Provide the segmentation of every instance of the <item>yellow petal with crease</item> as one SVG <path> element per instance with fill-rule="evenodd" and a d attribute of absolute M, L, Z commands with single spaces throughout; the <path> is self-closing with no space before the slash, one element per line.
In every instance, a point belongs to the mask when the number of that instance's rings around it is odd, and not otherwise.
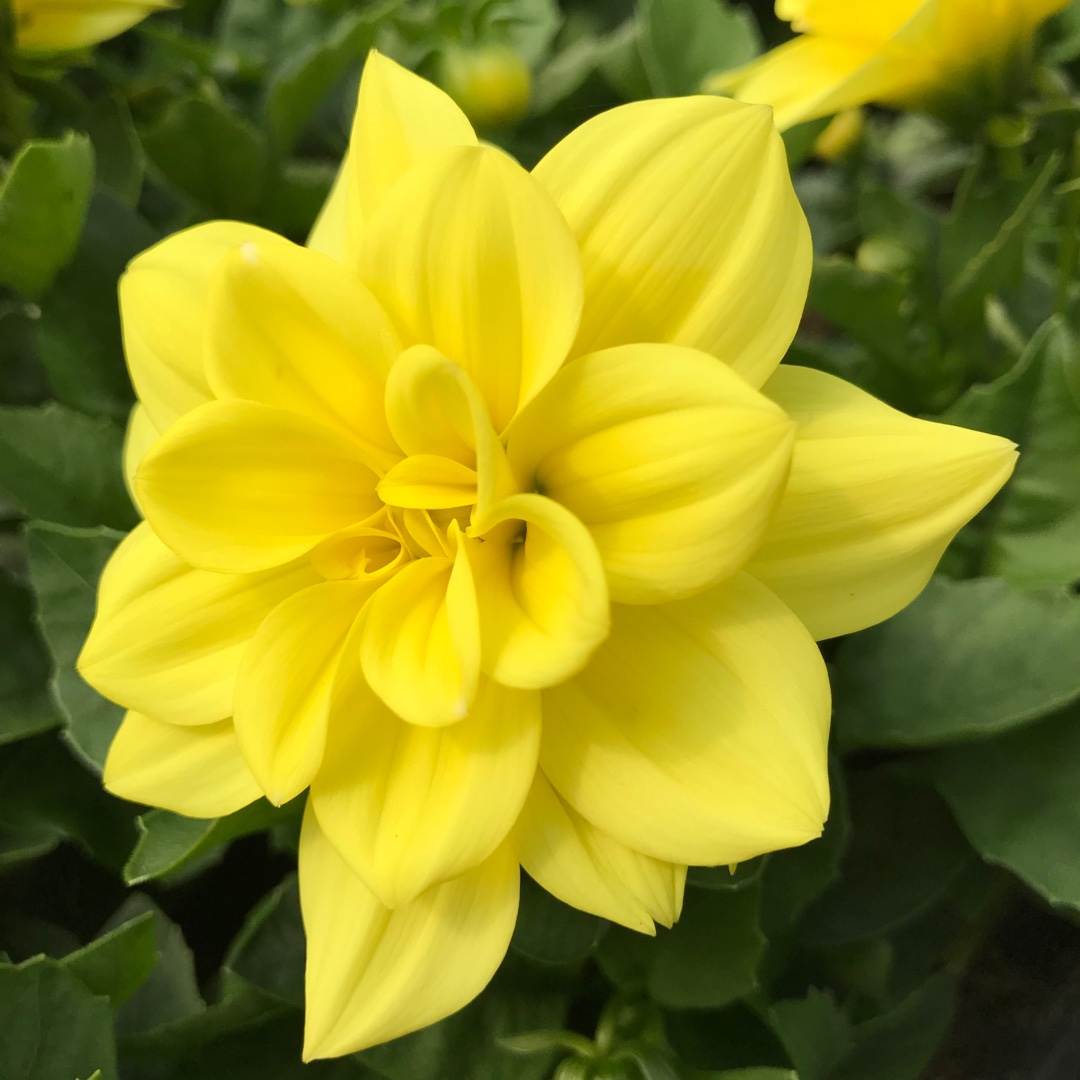
<path fill-rule="evenodd" d="M 310 798 L 321 828 L 358 874 L 389 908 L 409 903 L 429 887 L 467 871 L 489 857 L 505 839 L 521 809 L 536 769 L 540 737 L 539 693 L 505 688 L 483 679 L 468 718 L 441 728 L 421 727 L 398 720 L 360 680 L 336 688 L 329 740 L 324 763 L 312 786 Z"/>
<path fill-rule="evenodd" d="M 262 792 L 244 761 L 230 719 L 199 727 L 180 727 L 161 722 L 136 712 L 128 712 L 111 745 L 104 769 L 103 782 L 108 791 L 122 798 L 163 808 L 192 818 L 213 818 L 231 814 L 259 798 Z"/>
<path fill-rule="evenodd" d="M 150 448 L 161 434 L 150 418 L 145 406 L 137 403 L 131 410 L 126 430 L 123 449 L 123 468 L 125 483 L 129 494 L 137 506 L 137 501 L 134 490 L 134 476 L 140 462 Z"/>
<path fill-rule="evenodd" d="M 950 540 L 1003 486 L 1016 464 L 1014 444 L 997 436 L 908 417 L 842 380 L 814 370 L 783 365 L 764 390 L 799 423 L 791 477 L 777 514 L 747 569 L 777 593 L 819 640 L 862 629 L 897 613 L 923 589 Z"/>
<path fill-rule="evenodd" d="M 791 185 L 785 151 L 768 112 L 718 98 L 690 97 L 630 103 L 592 118 L 561 141 L 534 169 L 535 178 L 551 192 L 577 239 L 585 273 L 585 305 L 573 355 L 619 345 L 654 341 L 695 347 L 722 359 L 757 387 L 766 380 L 790 344 L 802 314 L 811 270 L 810 232 Z"/>
<path fill-rule="evenodd" d="M 580 669 L 607 633 L 609 623 L 607 586 L 599 553 L 585 526 L 560 504 L 536 494 L 510 496 L 476 519 L 465 546 L 473 567 L 479 610 L 483 670 L 502 684 L 524 688 L 542 688 L 567 677 Z"/>
<path fill-rule="evenodd" d="M 243 651 L 265 617 L 284 599 L 318 581 L 318 577 L 306 563 L 293 563 L 268 572 L 246 575 L 218 574 L 192 568 L 168 549 L 144 522 L 125 539 L 110 558 L 100 582 L 96 617 L 77 663 L 83 678 L 107 697 L 137 711 L 177 725 L 208 724 L 232 716 L 234 686 Z"/>
<path fill-rule="evenodd" d="M 705 353 L 675 346 L 631 345 L 602 351 L 569 362 L 515 419 L 508 432 L 508 457 L 521 486 L 542 491 L 587 524 L 603 559 L 613 602 L 654 603 L 689 595 L 728 577 L 744 564 L 758 543 L 779 500 L 788 471 L 795 428 L 785 413 L 719 361 Z"/>
<path fill-rule="evenodd" d="M 252 240 L 268 246 L 286 243 L 279 236 L 252 225 L 234 222 L 210 222 L 172 235 L 135 258 L 119 281 L 119 294 L 125 355 L 136 393 L 158 430 L 164 432 L 179 416 L 212 399 L 204 369 L 204 342 L 210 281 L 221 259 L 232 249 Z"/>
<path fill-rule="evenodd" d="M 430 454 L 420 454 L 408 457 L 392 467 L 379 483 L 377 490 L 379 495 L 389 506 L 417 509 L 447 509 L 473 505 L 477 499 L 477 471 L 452 459 Z"/>
<path fill-rule="evenodd" d="M 339 168 L 328 196 L 308 237 L 306 246 L 340 263 L 346 263 L 350 257 L 349 212 L 349 190 L 351 166 L 350 159 L 347 153 Z"/>
<path fill-rule="evenodd" d="M 655 934 L 654 921 L 669 927 L 679 918 L 687 868 L 655 859 L 631 849 L 588 823 L 558 796 L 542 772 L 537 772 L 528 799 L 513 832 L 513 846 L 526 872 L 546 890 L 567 904 L 644 933 Z"/>
<path fill-rule="evenodd" d="M 224 257 L 214 277 L 207 330 L 207 376 L 214 393 L 221 399 L 240 398 L 302 413 L 345 432 L 364 447 L 374 467 L 382 470 L 401 457 L 386 424 L 383 402 L 386 375 L 401 348 L 388 318 L 370 292 L 348 271 L 316 252 L 281 242 L 269 246 L 250 241 Z"/>
<path fill-rule="evenodd" d="M 214 401 L 188 414 L 163 436 L 142 461 L 135 479 L 136 492 L 148 521 L 171 548 L 195 566 L 223 572 L 252 572 L 280 565 L 305 553 L 330 534 L 366 519 L 382 507 L 375 493 L 376 475 L 366 466 L 363 447 L 324 425 L 295 413 L 245 401 Z"/>
<path fill-rule="evenodd" d="M 427 557 L 407 564 L 375 593 L 365 610 L 360 652 L 364 673 L 373 690 L 391 710 L 408 722 L 426 726 L 438 726 L 457 722 L 469 714 L 479 677 L 480 646 L 476 596 L 471 570 L 460 543 L 454 559 Z"/>
<path fill-rule="evenodd" d="M 831 700 L 825 666 L 816 646 L 794 615 L 765 587 L 743 574 L 689 600 L 651 607 L 615 606 L 610 637 L 579 676 L 544 693 L 544 733 L 540 765 L 560 795 L 584 818 L 626 845 L 659 859 L 684 864 L 723 865 L 808 841 L 819 835 L 829 808 L 826 749 Z"/>
<path fill-rule="evenodd" d="M 234 715 L 237 735 L 245 759 L 269 800 L 279 806 L 306 789 L 323 759 L 332 688 L 341 663 L 358 665 L 358 657 L 343 657 L 346 640 L 372 588 L 366 583 L 348 580 L 318 583 L 298 593 L 277 606 L 263 622 L 244 655 L 236 682 Z"/>
<path fill-rule="evenodd" d="M 301 836 L 299 866 L 301 905 L 307 940 L 304 1060 L 348 1054 L 422 1028 L 462 1008 L 484 988 L 503 959 L 514 928 L 518 907 L 519 869 L 507 846 L 500 848 L 487 861 L 459 877 L 432 888 L 413 901 L 393 910 L 386 908 L 351 870 L 322 832 L 309 805 Z"/>
<path fill-rule="evenodd" d="M 496 430 L 501 432 L 517 409 L 543 386 L 562 362 L 575 335 L 581 304 L 581 268 L 574 239 L 549 195 L 510 157 L 491 147 L 462 147 L 444 151 L 414 168 L 390 194 L 365 230 L 360 275 L 392 316 L 405 344 L 429 344 L 468 373 L 482 396 Z"/>
<path fill-rule="evenodd" d="M 354 240 L 359 234 L 358 229 L 372 217 L 385 197 L 415 164 L 448 147 L 477 145 L 476 135 L 464 114 L 444 91 L 374 50 L 368 54 L 362 75 L 349 147 L 349 209 L 350 237 Z"/>

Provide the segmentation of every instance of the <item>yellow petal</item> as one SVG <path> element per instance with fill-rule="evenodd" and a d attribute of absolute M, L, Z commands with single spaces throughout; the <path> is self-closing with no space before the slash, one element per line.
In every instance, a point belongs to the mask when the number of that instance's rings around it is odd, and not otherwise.
<path fill-rule="evenodd" d="M 349 150 L 349 191 L 350 237 L 359 237 L 359 228 L 372 217 L 385 197 L 413 166 L 441 150 L 456 146 L 475 146 L 477 140 L 471 124 L 452 99 L 439 88 L 372 49 L 367 58 L 361 79 Z"/>
<path fill-rule="evenodd" d="M 137 506 L 137 501 L 134 490 L 134 476 L 140 462 L 150 448 L 159 437 L 160 433 L 151 420 L 145 406 L 138 403 L 131 410 L 125 435 L 123 451 L 123 468 L 125 483 L 129 494 Z"/>
<path fill-rule="evenodd" d="M 584 268 L 586 301 L 573 355 L 625 344 L 656 342 L 693 346 L 724 360 L 756 387 L 765 381 L 790 344 L 802 314 L 812 265 L 809 229 L 790 183 L 785 151 L 768 112 L 709 96 L 634 102 L 594 117 L 561 141 L 537 166 L 533 175 L 552 193 L 577 239 Z"/>
<path fill-rule="evenodd" d="M 341 663 L 347 637 L 372 589 L 368 584 L 349 580 L 325 582 L 303 589 L 276 607 L 264 620 L 244 654 L 236 684 L 234 718 L 241 751 L 269 800 L 280 806 L 306 789 L 323 758 L 333 683 Z M 351 656 L 344 662 L 359 665 Z"/>
<path fill-rule="evenodd" d="M 476 471 L 474 497 L 465 501 L 486 508 L 515 489 L 502 445 L 493 427 L 482 398 L 464 370 L 429 346 L 414 346 L 401 355 L 392 368 L 387 382 L 385 404 L 388 424 L 399 446 L 409 455 L 434 455 L 454 461 Z M 432 510 L 438 504 L 430 503 L 425 507 Z"/>
<path fill-rule="evenodd" d="M 197 727 L 180 727 L 158 721 L 136 712 L 128 712 L 112 742 L 103 772 L 103 784 L 113 794 L 128 800 L 164 808 L 192 818 L 210 818 L 229 815 L 254 801 L 263 794 L 241 755 L 231 720 Z"/>
<path fill-rule="evenodd" d="M 789 469 L 795 427 L 784 413 L 723 364 L 705 353 L 675 346 L 635 345 L 609 349 L 574 360 L 516 417 L 508 432 L 508 457 L 521 486 L 542 491 L 587 524 L 603 559 L 613 602 L 654 603 L 690 595 L 731 575 L 745 562 L 758 543 L 779 500 Z"/>
<path fill-rule="evenodd" d="M 301 837 L 299 861 L 301 907 L 307 936 L 305 1060 L 351 1053 L 424 1027 L 462 1008 L 486 986 L 506 953 L 517 916 L 519 877 L 518 864 L 505 845 L 483 864 L 452 880 L 432 888 L 413 901 L 393 910 L 384 907 L 324 837 L 309 805 Z"/>
<path fill-rule="evenodd" d="M 764 390 L 799 423 L 791 477 L 777 513 L 747 569 L 777 593 L 819 640 L 862 629 L 895 614 L 921 592 L 950 540 L 1000 489 L 1011 473 L 1016 459 L 1014 444 L 996 436 L 908 417 L 842 380 L 814 370 L 783 365 Z"/>
<path fill-rule="evenodd" d="M 351 527 L 334 534 L 311 551 L 310 556 L 311 564 L 325 579 L 363 579 L 373 584 L 388 577 L 408 561 L 411 556 L 401 532 L 388 512 L 382 511 L 361 525 Z"/>
<path fill-rule="evenodd" d="M 392 467 L 379 483 L 377 490 L 383 501 L 392 506 L 419 509 L 447 509 L 473 505 L 477 499 L 477 471 L 452 459 L 430 454 L 420 454 L 408 457 Z"/>
<path fill-rule="evenodd" d="M 250 241 L 266 246 L 285 243 L 280 237 L 252 225 L 233 222 L 210 222 L 172 235 L 134 259 L 120 280 L 119 293 L 125 354 L 136 393 L 158 430 L 164 432 L 178 417 L 213 398 L 204 370 L 204 341 L 210 280 L 221 259 L 232 249 Z"/>
<path fill-rule="evenodd" d="M 815 645 L 795 616 L 763 586 L 742 573 L 710 591 L 673 604 L 649 607 L 615 606 L 611 635 L 576 679 L 545 691 L 541 766 L 561 796 L 583 817 L 627 846 L 659 859 L 684 864 L 723 865 L 808 841 L 819 834 L 829 809 L 826 752 L 830 704 L 827 670 Z"/>
<path fill-rule="evenodd" d="M 351 163 L 347 153 L 336 175 L 330 192 L 308 237 L 307 246 L 311 249 L 327 256 L 337 262 L 344 263 L 350 259 L 349 212 L 348 206 Z"/>
<path fill-rule="evenodd" d="M 473 567 L 478 602 L 484 671 L 500 683 L 523 688 L 543 688 L 578 671 L 608 632 L 608 592 L 600 556 L 585 526 L 557 502 L 532 493 L 508 497 L 477 518 L 465 546 Z"/>
<path fill-rule="evenodd" d="M 470 567 L 461 544 L 453 560 L 435 557 L 419 559 L 406 565 L 375 593 L 365 610 L 360 652 L 365 677 L 376 694 L 399 716 L 409 722 L 428 727 L 457 722 L 469 714 L 479 679 L 480 643 L 475 590 Z"/>
<path fill-rule="evenodd" d="M 223 258 L 212 284 L 207 336 L 207 378 L 218 398 L 240 398 L 298 412 L 344 431 L 364 447 L 374 468 L 383 469 L 401 457 L 386 423 L 383 403 L 386 374 L 401 349 L 388 318 L 370 292 L 349 272 L 317 252 L 280 242 L 268 246 L 249 241 Z"/>
<path fill-rule="evenodd" d="M 536 768 L 540 736 L 539 693 L 508 689 L 483 679 L 468 717 L 447 727 L 420 727 L 398 720 L 360 680 L 336 689 L 325 761 L 312 785 L 310 799 L 321 828 L 352 867 L 388 908 L 409 903 L 428 887 L 457 876 L 485 860 L 504 841 L 520 811 Z"/>
<path fill-rule="evenodd" d="M 463 147 L 446 151 L 418 165 L 395 188 L 365 230 L 359 272 L 393 318 L 406 344 L 428 344 L 466 370 L 482 395 L 495 428 L 501 432 L 519 406 L 536 393 L 560 365 L 575 334 L 581 306 L 581 271 L 575 242 L 551 198 L 509 157 L 492 147 Z"/>
<path fill-rule="evenodd" d="M 382 507 L 375 493 L 376 478 L 364 462 L 364 448 L 330 428 L 296 413 L 245 401 L 212 402 L 183 417 L 159 440 L 143 460 L 135 477 L 136 492 L 149 522 L 170 547 L 193 565 L 224 572 L 251 572 L 280 565 L 305 553 L 331 533 L 365 520 Z"/>
<path fill-rule="evenodd" d="M 523 867 L 536 882 L 565 903 L 643 933 L 655 934 L 654 921 L 670 927 L 679 916 L 687 867 L 656 860 L 625 846 L 589 823 L 564 802 L 552 788 L 543 773 L 538 771 L 513 835 L 513 845 Z"/>
<path fill-rule="evenodd" d="M 244 649 L 270 611 L 289 596 L 319 580 L 306 563 L 295 563 L 267 572 L 248 575 L 217 574 L 191 568 L 164 546 L 145 523 L 137 527 L 114 552 L 99 582 L 97 615 L 77 663 L 83 678 L 108 698 L 172 724 L 208 724 L 232 716 L 234 683 Z"/>
<path fill-rule="evenodd" d="M 81 49 L 119 35 L 155 11 L 174 6 L 167 0 L 103 0 L 90 4 L 81 4 L 35 0 L 13 0 L 12 6 L 17 47 L 21 50 L 31 52 Z"/>

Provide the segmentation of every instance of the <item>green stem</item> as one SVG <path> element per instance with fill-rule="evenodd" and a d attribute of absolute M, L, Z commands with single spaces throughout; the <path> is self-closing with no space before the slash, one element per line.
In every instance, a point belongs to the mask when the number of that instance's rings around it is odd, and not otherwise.
<path fill-rule="evenodd" d="M 1057 285 L 1055 299 L 1055 313 L 1065 314 L 1068 308 L 1072 284 L 1080 267 L 1080 187 L 1068 191 L 1065 197 L 1065 212 L 1064 233 L 1057 263 Z M 1074 173 L 1080 176 L 1080 138 L 1074 144 L 1073 157 Z"/>

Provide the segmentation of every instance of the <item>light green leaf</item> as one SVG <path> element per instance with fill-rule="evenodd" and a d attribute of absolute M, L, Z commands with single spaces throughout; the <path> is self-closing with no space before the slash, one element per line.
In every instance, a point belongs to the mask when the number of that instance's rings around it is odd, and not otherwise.
<path fill-rule="evenodd" d="M 53 690 L 67 721 L 66 736 L 84 760 L 99 772 L 123 714 L 123 709 L 102 697 L 80 677 L 74 666 L 95 614 L 97 585 L 104 565 L 123 535 L 107 528 L 77 529 L 38 522 L 29 525 L 26 536 L 31 575 L 38 602 L 38 618 L 54 662 Z"/>
<path fill-rule="evenodd" d="M 144 155 L 126 100 L 121 94 L 114 92 L 100 96 L 93 104 L 86 119 L 87 131 L 93 144 L 99 184 L 107 188 L 127 205 L 133 207 L 137 204 L 142 187 L 145 164 Z"/>
<path fill-rule="evenodd" d="M 1080 600 L 1063 589 L 1023 591 L 995 578 L 954 581 L 938 576 L 908 608 L 886 622 L 842 641 L 834 656 L 833 681 L 836 731 L 846 748 L 930 746 L 1002 732 L 1052 712 L 1080 697 Z"/>
<path fill-rule="evenodd" d="M 785 1000 L 777 1002 L 769 1010 L 770 1020 L 802 1080 L 829 1080 L 854 1045 L 852 1023 L 830 994 L 812 987 L 806 997 L 800 1000 Z"/>
<path fill-rule="evenodd" d="M 94 180 L 94 157 L 89 138 L 69 132 L 62 140 L 30 140 L 17 154 L 0 187 L 0 281 L 31 297 L 37 297 L 47 289 L 57 272 L 71 259 L 79 239 Z"/>

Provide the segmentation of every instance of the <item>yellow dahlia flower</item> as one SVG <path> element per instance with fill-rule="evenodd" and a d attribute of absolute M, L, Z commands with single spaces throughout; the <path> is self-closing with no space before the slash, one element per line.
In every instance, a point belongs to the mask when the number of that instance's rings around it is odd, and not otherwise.
<path fill-rule="evenodd" d="M 776 0 L 776 14 L 802 36 L 775 49 L 738 72 L 718 76 L 708 88 L 732 93 L 738 100 L 773 105 L 780 130 L 867 103 L 937 109 L 970 111 L 969 102 L 981 110 L 1005 104 L 1018 69 L 1022 71 L 1036 26 L 1068 4 L 1069 0 Z"/>
<path fill-rule="evenodd" d="M 32 52 L 69 50 L 86 47 L 121 34 L 155 11 L 175 6 L 172 0 L 12 0 L 16 46 L 22 51 Z"/>
<path fill-rule="evenodd" d="M 300 848 L 300 891 L 308 939 L 306 1057 L 344 1054 L 429 1024 L 469 1002 L 499 966 L 515 924 L 520 866 L 563 901 L 648 934 L 678 918 L 687 864 L 728 864 L 817 837 L 827 814 L 828 680 L 814 639 L 859 629 L 895 613 L 921 590 L 949 539 L 999 488 L 1013 467 L 1013 445 L 995 437 L 907 418 L 832 376 L 779 364 L 801 316 L 811 264 L 809 235 L 768 110 L 711 97 L 636 102 L 590 120 L 550 152 L 531 175 L 499 150 L 478 144 L 466 118 L 444 93 L 374 53 L 365 68 L 348 159 L 307 249 L 238 222 L 207 223 L 167 239 L 135 260 L 120 283 L 126 353 L 138 397 L 127 453 L 144 522 L 122 543 L 102 576 L 97 618 L 79 661 L 85 679 L 129 710 L 110 751 L 104 781 L 115 794 L 194 816 L 224 815 L 263 795 L 279 804 L 310 789 Z"/>

